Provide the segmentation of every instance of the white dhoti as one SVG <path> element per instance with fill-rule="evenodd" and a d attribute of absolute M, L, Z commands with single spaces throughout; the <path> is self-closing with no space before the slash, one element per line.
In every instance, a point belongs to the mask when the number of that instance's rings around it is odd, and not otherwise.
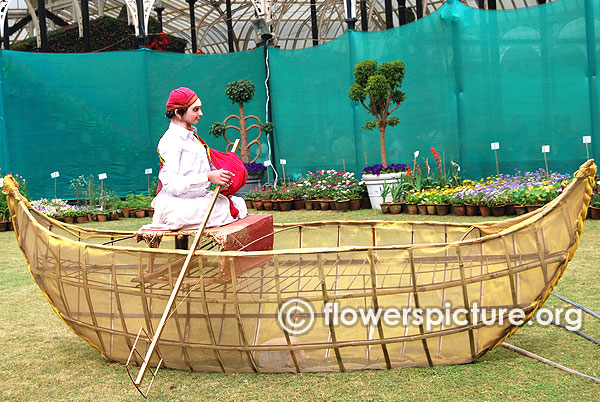
<path fill-rule="evenodd" d="M 156 197 L 153 204 L 155 209 L 152 225 L 165 225 L 171 230 L 179 230 L 194 229 L 200 227 L 203 223 L 213 195 L 212 191 L 203 196 L 192 198 L 171 197 L 167 195 Z M 207 227 L 219 226 L 227 224 L 247 216 L 247 208 L 243 199 L 239 197 L 232 197 L 232 202 L 239 212 L 237 218 L 231 217 L 229 198 L 219 194 L 208 220 Z"/>

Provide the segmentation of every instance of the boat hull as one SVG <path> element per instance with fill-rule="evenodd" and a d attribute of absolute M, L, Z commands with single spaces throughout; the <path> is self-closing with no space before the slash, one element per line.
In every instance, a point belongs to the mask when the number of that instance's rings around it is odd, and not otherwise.
<path fill-rule="evenodd" d="M 575 252 L 590 199 L 596 169 L 592 162 L 585 164 L 563 195 L 538 211 L 508 220 L 469 225 L 447 223 L 387 222 L 321 222 L 282 226 L 275 233 L 273 251 L 197 251 L 158 346 L 158 355 L 166 367 L 199 371 L 238 372 L 296 372 L 377 369 L 469 363 L 495 347 L 525 323 L 546 300 Z M 33 210 L 15 190 L 5 186 L 19 244 L 29 264 L 31 274 L 65 324 L 111 361 L 126 362 L 140 327 L 152 335 L 159 321 L 187 252 L 179 250 L 151 249 L 130 244 L 125 240 L 130 233 L 95 231 L 53 221 Z M 521 309 L 525 318 L 517 326 L 508 320 L 509 310 Z M 473 305 L 488 312 L 484 320 L 473 313 Z M 364 318 L 369 311 L 382 314 L 379 320 Z M 143 350 L 149 341 L 143 336 L 136 347 Z M 139 364 L 142 359 L 134 354 L 132 359 Z M 394 310 L 407 314 L 396 317 Z M 414 312 L 421 311 L 422 321 Z"/>

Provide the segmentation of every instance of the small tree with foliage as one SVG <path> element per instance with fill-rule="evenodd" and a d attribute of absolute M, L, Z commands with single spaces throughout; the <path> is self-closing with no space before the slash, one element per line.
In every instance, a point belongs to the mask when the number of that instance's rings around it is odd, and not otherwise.
<path fill-rule="evenodd" d="M 228 139 L 225 133 L 229 129 L 234 129 L 239 131 L 241 140 L 240 151 L 242 161 L 247 164 L 257 160 L 262 150 L 259 140 L 263 131 L 267 133 L 272 133 L 274 125 L 270 122 L 262 123 L 259 118 L 253 115 L 245 116 L 243 105 L 253 99 L 255 89 L 255 85 L 249 80 L 243 79 L 242 80 L 231 82 L 227 84 L 225 92 L 227 96 L 232 102 L 239 104 L 239 115 L 233 114 L 229 116 L 222 122 L 216 122 L 209 128 L 209 133 L 216 137 L 223 136 L 228 143 L 227 150 L 231 149 L 234 142 Z M 258 128 L 258 136 L 248 143 L 248 131 L 253 128 Z M 254 158 L 250 161 L 250 147 L 255 144 L 258 146 L 258 152 Z M 230 119 L 237 119 L 239 123 L 239 127 L 227 124 Z M 255 119 L 257 123 L 247 126 L 247 120 Z"/>
<path fill-rule="evenodd" d="M 350 89 L 349 95 L 350 99 L 360 102 L 375 119 L 374 121 L 367 121 L 363 127 L 366 131 L 378 127 L 380 134 L 381 162 L 384 168 L 388 167 L 385 145 L 385 133 L 387 126 L 396 126 L 400 121 L 398 117 L 389 117 L 391 113 L 399 107 L 406 97 L 405 93 L 400 90 L 405 72 L 405 66 L 403 62 L 399 61 L 385 62 L 378 66 L 375 60 L 364 60 L 356 65 L 354 71 L 354 82 Z"/>

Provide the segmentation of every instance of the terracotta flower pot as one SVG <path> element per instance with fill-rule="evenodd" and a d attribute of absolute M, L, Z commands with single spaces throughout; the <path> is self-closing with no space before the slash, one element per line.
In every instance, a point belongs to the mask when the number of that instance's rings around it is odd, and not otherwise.
<path fill-rule="evenodd" d="M 252 209 L 253 207 L 253 201 L 250 199 L 244 199 L 247 209 Z"/>
<path fill-rule="evenodd" d="M 252 202 L 254 209 L 259 210 L 264 210 L 263 201 L 261 200 L 255 199 L 257 200 L 252 200 Z"/>
<path fill-rule="evenodd" d="M 600 208 L 598 207 L 589 206 L 589 214 L 591 218 L 591 219 L 596 220 L 600 219 Z"/>
<path fill-rule="evenodd" d="M 330 210 L 336 210 L 336 201 L 334 200 L 328 200 L 329 202 L 329 206 Z"/>
<path fill-rule="evenodd" d="M 71 216 L 66 216 L 64 217 L 65 223 L 70 224 L 74 224 L 75 220 L 75 217 Z"/>
<path fill-rule="evenodd" d="M 436 204 L 435 206 L 437 214 L 437 215 L 442 216 L 444 216 L 448 214 L 449 213 L 450 205 L 451 204 Z"/>
<path fill-rule="evenodd" d="M 290 211 L 292 208 L 293 204 L 293 200 L 289 199 L 291 200 L 278 200 L 279 208 L 280 211 L 285 212 Z"/>
<path fill-rule="evenodd" d="M 319 200 L 319 202 L 321 210 L 329 210 L 330 206 L 330 204 L 329 200 Z"/>
<path fill-rule="evenodd" d="M 418 208 L 417 204 L 412 203 L 408 203 L 406 204 L 407 210 L 410 215 L 414 215 L 418 214 Z"/>
<path fill-rule="evenodd" d="M 321 205 L 319 200 L 313 200 L 313 210 L 321 210 Z"/>
<path fill-rule="evenodd" d="M 466 214 L 466 206 L 463 204 L 453 204 L 451 207 L 451 213 L 456 215 L 459 216 L 465 216 Z"/>
<path fill-rule="evenodd" d="M 7 229 L 8 225 L 8 221 L 3 221 L 1 222 L 0 223 L 0 232 L 5 232 Z"/>
<path fill-rule="evenodd" d="M 362 199 L 360 198 L 354 198 L 350 200 L 350 210 L 355 211 L 360 209 L 361 207 Z"/>
<path fill-rule="evenodd" d="M 419 213 L 419 214 L 426 215 L 427 215 L 427 208 L 426 204 L 417 204 L 418 209 Z"/>
<path fill-rule="evenodd" d="M 516 215 L 515 203 L 507 203 L 505 206 L 505 215 L 510 216 L 512 216 Z"/>
<path fill-rule="evenodd" d="M 368 195 L 366 195 L 362 197 L 361 202 L 361 209 L 371 209 L 372 207 L 370 199 Z"/>
<path fill-rule="evenodd" d="M 479 207 L 478 205 L 470 204 L 465 204 L 467 217 L 468 216 L 474 216 L 478 215 L 479 211 Z"/>
<path fill-rule="evenodd" d="M 479 205 L 479 208 L 481 216 L 486 217 L 491 216 L 491 207 L 486 205 Z"/>
<path fill-rule="evenodd" d="M 527 207 L 523 205 L 516 205 L 514 206 L 516 215 L 519 216 L 524 214 L 527 213 Z"/>
<path fill-rule="evenodd" d="M 146 213 L 146 216 L 151 217 L 153 217 L 154 211 L 154 209 L 152 208 L 147 208 L 145 209 L 144 209 Z"/>
<path fill-rule="evenodd" d="M 130 216 L 130 207 L 122 207 L 122 211 L 123 211 L 124 218 L 129 218 Z"/>
<path fill-rule="evenodd" d="M 388 202 L 380 204 L 382 214 L 386 214 L 390 213 L 390 204 L 392 203 L 387 203 Z"/>
<path fill-rule="evenodd" d="M 144 218 L 146 214 L 144 210 L 135 210 L 135 214 L 136 218 Z"/>
<path fill-rule="evenodd" d="M 313 210 L 314 208 L 314 201 L 312 200 L 305 200 L 304 202 L 304 206 L 306 210 Z"/>
<path fill-rule="evenodd" d="M 263 199 L 262 201 L 264 209 L 264 210 L 268 211 L 272 211 L 273 209 L 273 204 L 272 200 L 268 199 Z"/>
<path fill-rule="evenodd" d="M 108 219 L 108 215 L 104 213 L 98 213 L 97 216 L 98 222 L 106 222 Z"/>
<path fill-rule="evenodd" d="M 390 203 L 389 206 L 389 210 L 391 214 L 400 214 L 402 211 L 402 204 L 400 203 Z"/>
<path fill-rule="evenodd" d="M 437 213 L 436 209 L 436 205 L 434 204 L 425 204 L 427 209 L 427 214 L 430 215 L 436 215 Z"/>
<path fill-rule="evenodd" d="M 504 215 L 505 213 L 505 205 L 497 205 L 495 206 L 491 206 L 491 211 L 493 216 L 495 217 L 499 217 Z"/>
<path fill-rule="evenodd" d="M 350 204 L 350 200 L 348 199 L 346 200 L 340 200 L 335 202 L 337 212 L 346 212 L 349 210 Z"/>
<path fill-rule="evenodd" d="M 276 211 L 280 211 L 280 204 L 279 200 L 272 200 L 273 206 L 273 210 Z"/>
<path fill-rule="evenodd" d="M 304 200 L 300 199 L 294 199 L 293 203 L 293 207 L 295 210 L 299 210 L 304 209 Z"/>
<path fill-rule="evenodd" d="M 85 223 L 87 220 L 87 216 L 81 215 L 82 216 L 77 216 L 76 218 L 76 222 L 79 223 Z"/>
<path fill-rule="evenodd" d="M 527 212 L 531 212 L 536 210 L 542 207 L 544 205 L 538 204 L 534 204 L 536 205 L 527 205 Z"/>

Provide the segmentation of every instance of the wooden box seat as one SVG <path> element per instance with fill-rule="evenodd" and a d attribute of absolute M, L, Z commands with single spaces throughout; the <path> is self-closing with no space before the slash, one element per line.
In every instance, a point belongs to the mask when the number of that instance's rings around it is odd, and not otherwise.
<path fill-rule="evenodd" d="M 210 247 L 212 251 L 254 251 L 273 250 L 273 216 L 266 214 L 255 214 L 223 226 L 206 228 L 201 238 L 199 248 Z M 267 264 L 270 260 L 271 256 L 257 257 L 237 257 L 233 259 L 223 256 L 218 259 L 217 269 L 218 273 L 205 279 L 206 283 L 225 282 L 231 281 L 232 271 L 230 261 L 234 262 L 235 273 L 236 277 L 253 268 Z M 189 236 L 195 236 L 197 230 L 173 231 L 157 231 L 146 230 L 135 232 L 136 241 L 144 240 L 150 248 L 159 248 L 163 236 L 175 236 L 176 248 L 187 249 Z M 152 281 L 162 275 L 155 271 L 149 265 L 145 279 Z"/>

